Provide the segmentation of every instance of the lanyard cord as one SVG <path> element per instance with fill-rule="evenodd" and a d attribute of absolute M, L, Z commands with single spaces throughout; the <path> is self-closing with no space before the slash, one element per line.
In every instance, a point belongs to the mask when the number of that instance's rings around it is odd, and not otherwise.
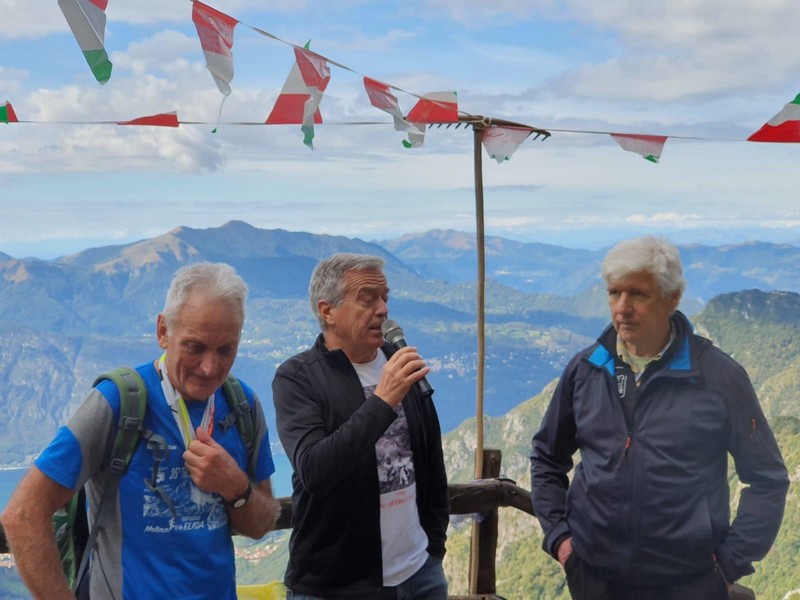
<path fill-rule="evenodd" d="M 195 429 L 192 425 L 185 401 L 174 388 L 169 379 L 166 362 L 166 353 L 163 353 L 159 361 L 159 368 L 161 375 L 162 390 L 173 414 L 186 448 L 187 448 L 192 440 L 196 439 Z M 212 435 L 214 426 L 215 404 L 214 393 L 208 397 L 200 426 L 206 430 L 209 436 Z"/>

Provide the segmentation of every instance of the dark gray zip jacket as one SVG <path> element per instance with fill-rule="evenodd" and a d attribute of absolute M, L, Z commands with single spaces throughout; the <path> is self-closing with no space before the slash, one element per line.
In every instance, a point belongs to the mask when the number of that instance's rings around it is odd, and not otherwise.
<path fill-rule="evenodd" d="M 295 592 L 328 598 L 374 598 L 382 585 L 382 573 L 378 475 L 375 444 L 396 417 L 396 411 L 377 396 L 365 397 L 358 375 L 342 350 L 327 351 L 321 334 L 312 348 L 289 359 L 278 368 L 272 384 L 278 434 L 293 466 L 292 525 L 289 562 L 285 576 L 285 584 Z M 428 537 L 428 553 L 440 559 L 444 556 L 449 507 L 438 417 L 431 398 L 421 398 L 414 386 L 402 401 L 409 427 L 415 472 L 418 510 L 420 522 Z M 382 349 L 389 357 L 393 352 L 387 345 Z"/>
<path fill-rule="evenodd" d="M 555 557 L 558 543 L 571 534 L 574 552 L 596 572 L 609 580 L 634 585 L 657 585 L 675 582 L 713 567 L 715 559 L 729 582 L 753 572 L 752 562 L 766 556 L 780 528 L 789 480 L 781 455 L 744 368 L 707 340 L 692 333 L 689 321 L 678 311 L 671 317 L 677 335 L 666 354 L 643 373 L 630 426 L 623 413 L 617 383 L 616 332 L 609 326 L 595 344 L 577 354 L 565 368 L 540 428 L 532 439 L 531 466 L 533 507 L 545 534 L 543 548 Z M 738 477 L 746 487 L 742 491 L 735 520 L 730 524 L 730 502 L 727 476 L 728 454 L 733 456 Z M 567 475 L 573 465 L 572 456 L 579 449 L 581 458 L 570 484 Z M 630 371 L 627 385 L 635 385 Z"/>

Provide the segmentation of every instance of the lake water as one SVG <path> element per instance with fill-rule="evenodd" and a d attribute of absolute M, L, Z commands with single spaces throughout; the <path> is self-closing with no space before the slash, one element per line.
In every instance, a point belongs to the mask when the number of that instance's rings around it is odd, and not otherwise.
<path fill-rule="evenodd" d="M 276 471 L 271 478 L 274 495 L 278 497 L 291 495 L 291 475 L 292 471 L 288 458 L 285 454 L 275 452 L 273 455 Z M 26 472 L 26 468 L 14 469 L 0 470 L 0 511 L 5 507 L 15 488 Z"/>

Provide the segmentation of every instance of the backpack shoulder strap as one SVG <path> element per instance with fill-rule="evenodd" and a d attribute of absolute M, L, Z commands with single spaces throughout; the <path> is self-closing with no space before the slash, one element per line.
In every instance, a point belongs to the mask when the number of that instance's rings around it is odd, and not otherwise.
<path fill-rule="evenodd" d="M 145 384 L 141 377 L 134 369 L 127 367 L 121 367 L 102 374 L 94 380 L 93 388 L 107 378 L 116 384 L 120 397 L 120 413 L 110 459 L 110 465 L 111 473 L 123 473 L 127 467 L 142 431 L 147 402 L 147 392 Z"/>
<path fill-rule="evenodd" d="M 90 533 L 86 542 L 75 582 L 79 584 L 88 565 L 88 560 L 100 528 L 105 526 L 112 512 L 113 503 L 108 499 L 116 498 L 121 477 L 127 468 L 140 437 L 144 431 L 144 419 L 147 403 L 147 393 L 146 386 L 142 378 L 133 368 L 121 367 L 102 374 L 95 379 L 93 387 L 107 379 L 116 384 L 120 398 L 120 414 L 109 461 L 109 473 L 103 493 L 95 513 Z"/>
<path fill-rule="evenodd" d="M 254 416 L 240 381 L 234 375 L 228 375 L 223 385 L 223 391 L 231 412 L 221 424 L 226 429 L 234 422 L 245 445 L 248 458 L 248 469 L 252 475 L 254 471 L 253 456 L 255 448 L 255 429 Z"/>

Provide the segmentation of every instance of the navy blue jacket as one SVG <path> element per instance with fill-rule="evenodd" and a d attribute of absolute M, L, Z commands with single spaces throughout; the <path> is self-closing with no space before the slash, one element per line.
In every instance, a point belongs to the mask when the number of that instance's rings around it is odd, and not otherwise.
<path fill-rule="evenodd" d="M 289 359 L 278 368 L 272 384 L 278 434 L 293 466 L 292 525 L 289 562 L 285 576 L 285 584 L 296 593 L 333 598 L 375 598 L 382 585 L 382 576 L 378 473 L 375 444 L 396 417 L 395 410 L 376 395 L 366 398 L 356 371 L 342 350 L 327 351 L 321 334 L 312 348 Z M 421 525 L 428 536 L 428 553 L 440 559 L 444 556 L 449 510 L 439 422 L 432 399 L 419 396 L 414 385 L 402 401 L 409 428 L 417 489 L 417 506 Z M 390 356 L 393 350 L 384 345 L 383 351 Z"/>
<path fill-rule="evenodd" d="M 644 370 L 631 421 L 625 420 L 616 377 L 616 332 L 609 326 L 595 344 L 577 354 L 565 368 L 540 428 L 532 439 L 531 466 L 533 508 L 545 533 L 543 548 L 555 557 L 558 543 L 571 534 L 576 554 L 605 579 L 633 585 L 668 584 L 712 567 L 715 559 L 729 582 L 753 572 L 752 562 L 765 557 L 780 528 L 789 480 L 781 455 L 744 368 L 707 340 L 692 333 L 689 321 L 678 311 L 671 317 L 677 336 L 664 356 Z M 730 524 L 728 454 L 732 455 L 740 481 L 747 486 L 742 491 L 735 520 Z M 571 484 L 568 478 L 574 452 L 581 451 Z M 631 373 L 627 385 L 635 385 Z"/>

